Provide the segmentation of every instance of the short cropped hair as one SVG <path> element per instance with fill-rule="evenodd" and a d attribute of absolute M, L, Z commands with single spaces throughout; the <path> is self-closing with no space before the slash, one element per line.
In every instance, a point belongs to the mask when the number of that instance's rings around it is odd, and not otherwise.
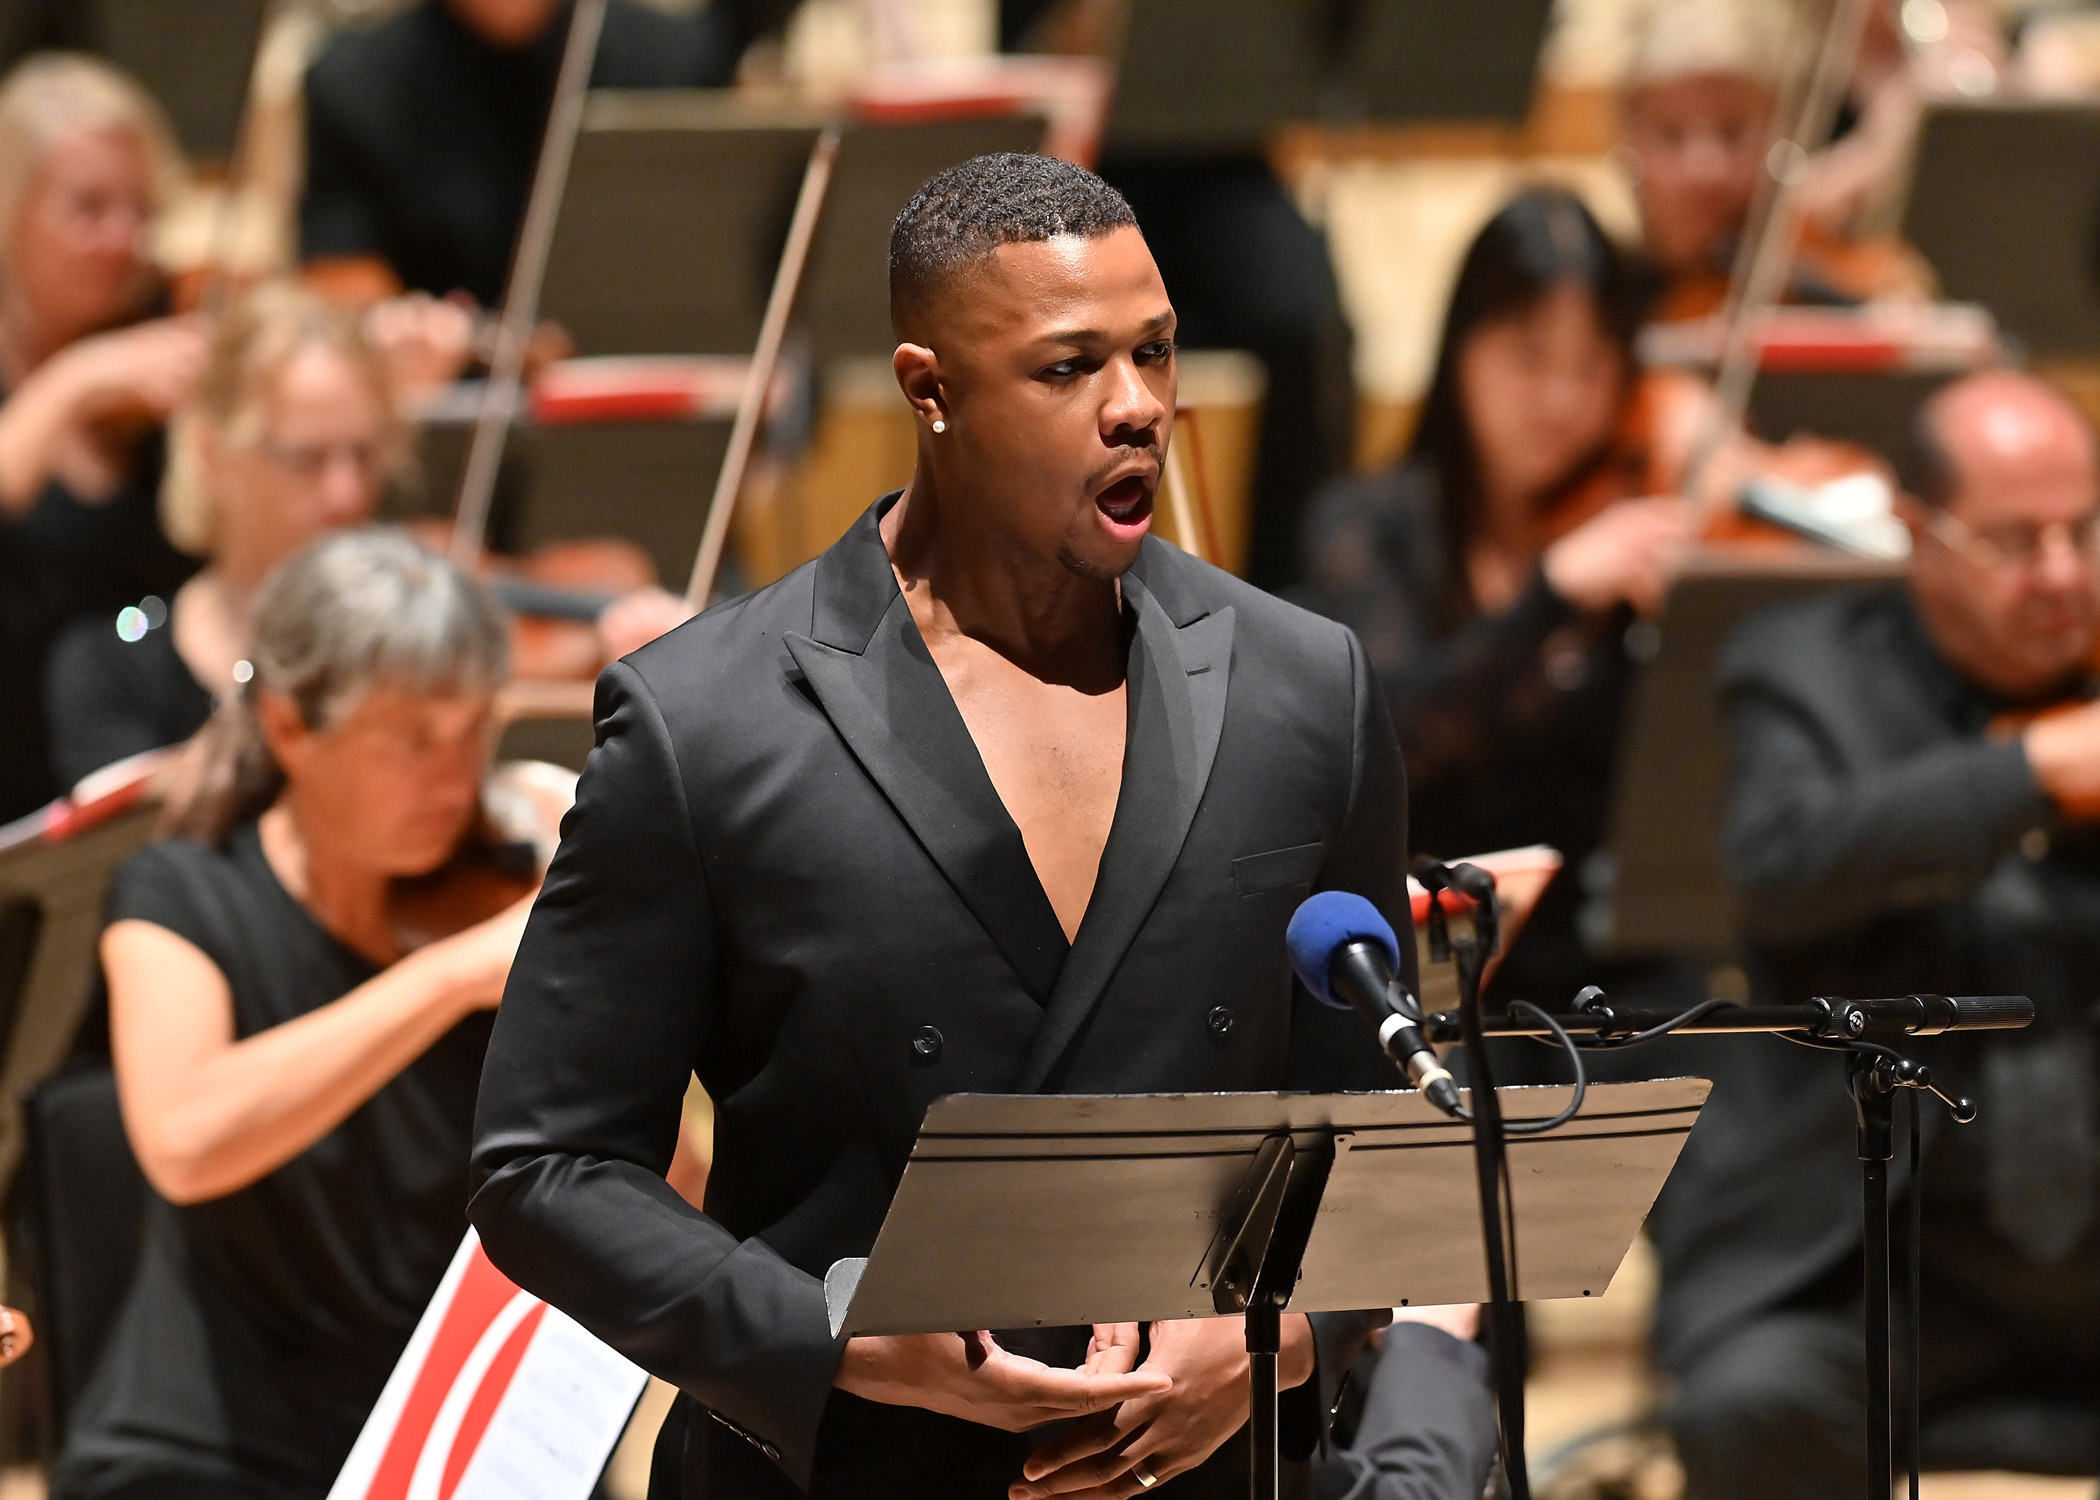
<path fill-rule="evenodd" d="M 1936 400 L 1928 398 L 1912 415 L 1898 466 L 1898 479 L 1904 490 L 1930 508 L 1944 509 L 1951 503 L 1962 482 L 1959 470 L 1941 432 L 1940 407 Z"/>
<path fill-rule="evenodd" d="M 892 320 L 901 336 L 907 315 L 925 306 L 934 293 L 1005 244 L 1040 242 L 1063 236 L 1094 238 L 1137 223 L 1125 198 L 1091 171 L 1060 159 L 1020 152 L 982 155 L 940 172 L 926 182 L 898 216 L 891 232 L 888 261 Z"/>

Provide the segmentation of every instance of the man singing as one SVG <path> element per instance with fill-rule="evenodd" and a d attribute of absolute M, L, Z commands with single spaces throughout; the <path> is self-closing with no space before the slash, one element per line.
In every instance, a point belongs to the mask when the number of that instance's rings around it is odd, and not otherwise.
<path fill-rule="evenodd" d="M 1282 938 L 1291 911 L 1313 889 L 1348 888 L 1376 901 L 1403 931 L 1404 800 L 1394 736 L 1355 638 L 1146 536 L 1175 408 L 1175 314 L 1127 204 L 1089 172 L 1051 159 L 1007 154 L 974 160 L 931 179 L 895 223 L 890 264 L 896 378 L 919 423 L 916 472 L 814 563 L 609 667 L 599 685 L 597 742 L 501 1010 L 480 1100 L 472 1216 L 500 1267 L 687 1395 L 659 1440 L 655 1495 L 999 1498 L 1243 1495 L 1247 1368 L 1238 1319 L 978 1336 L 831 1338 L 820 1277 L 836 1259 L 868 1254 L 928 1103 L 950 1091 L 1110 1093 L 1386 1087 L 1394 1078 L 1354 1020 L 1293 990 Z M 1286 1447 L 1303 1459 L 1367 1315 L 1285 1318 Z M 691 1072 L 717 1101 L 716 1156 L 703 1215 L 664 1183 Z"/>

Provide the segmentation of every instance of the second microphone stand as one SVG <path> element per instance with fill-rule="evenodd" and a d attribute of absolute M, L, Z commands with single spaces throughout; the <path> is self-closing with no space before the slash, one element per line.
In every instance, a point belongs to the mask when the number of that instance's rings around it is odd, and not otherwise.
<path fill-rule="evenodd" d="M 2018 1029 L 2033 1023 L 2034 1004 L 2021 996 L 1959 997 L 1920 995 L 1868 1000 L 1817 998 L 1800 1005 L 1745 1006 L 1711 999 L 1680 1013 L 1614 1009 L 1595 987 L 1578 994 L 1573 1012 L 1553 1015 L 1520 1000 L 1504 1015 L 1483 1016 L 1478 991 L 1498 940 L 1493 877 L 1474 866 L 1418 861 L 1415 876 L 1431 893 L 1428 922 L 1432 958 L 1456 963 L 1461 1006 L 1422 1018 L 1422 1032 L 1433 1043 L 1461 1042 L 1466 1053 L 1491 1294 L 1490 1321 L 1505 1448 L 1504 1459 L 1512 1500 L 1529 1500 L 1523 1453 L 1522 1324 L 1509 1287 L 1504 1229 L 1507 1206 L 1504 1123 L 1495 1102 L 1484 1042 L 1491 1034 L 1551 1038 L 1567 1048 L 1576 1065 L 1578 1096 L 1583 1083 L 1582 1050 L 1619 1049 L 1682 1033 L 1774 1033 L 1814 1047 L 1846 1054 L 1846 1084 L 1855 1109 L 1863 1185 L 1864 1336 L 1867 1368 L 1866 1496 L 1884 1500 L 1891 1494 L 1895 1432 L 1891 1338 L 1892 1274 L 1889 1169 L 1895 1150 L 1895 1099 L 1908 1093 L 1912 1194 L 1917 1194 L 1917 1098 L 1924 1093 L 1940 1100 L 1959 1124 L 1976 1119 L 1976 1105 L 1936 1088 L 1928 1068 L 1894 1051 L 1895 1042 L 1956 1031 Z M 1914 1234 L 1909 1249 L 1907 1392 L 1903 1437 L 1915 1496 L 1917 1460 L 1917 1244 Z M 1472 903 L 1470 937 L 1452 938 L 1443 905 L 1447 889 Z"/>

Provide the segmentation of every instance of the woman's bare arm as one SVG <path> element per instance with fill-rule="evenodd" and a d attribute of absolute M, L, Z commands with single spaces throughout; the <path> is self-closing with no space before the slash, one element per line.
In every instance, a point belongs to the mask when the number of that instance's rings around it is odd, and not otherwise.
<path fill-rule="evenodd" d="M 116 921 L 103 934 L 100 953 L 109 984 L 112 1046 L 126 1131 L 148 1181 L 170 1202 L 191 1203 L 227 1195 L 283 1166 L 332 1130 L 470 1012 L 498 1004 L 530 903 L 527 899 L 479 925 L 410 955 L 340 998 L 302 1017 L 244 1039 L 236 1039 L 232 996 L 225 975 L 196 945 L 157 924 L 136 920 Z"/>

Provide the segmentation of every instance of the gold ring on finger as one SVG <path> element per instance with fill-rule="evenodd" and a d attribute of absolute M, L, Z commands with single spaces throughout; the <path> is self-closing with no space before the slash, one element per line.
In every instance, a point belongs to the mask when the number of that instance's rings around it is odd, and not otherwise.
<path fill-rule="evenodd" d="M 1145 1462 L 1141 1460 L 1134 1466 L 1132 1473 L 1143 1489 L 1148 1490 L 1154 1487 L 1160 1480 L 1151 1472 Z"/>

